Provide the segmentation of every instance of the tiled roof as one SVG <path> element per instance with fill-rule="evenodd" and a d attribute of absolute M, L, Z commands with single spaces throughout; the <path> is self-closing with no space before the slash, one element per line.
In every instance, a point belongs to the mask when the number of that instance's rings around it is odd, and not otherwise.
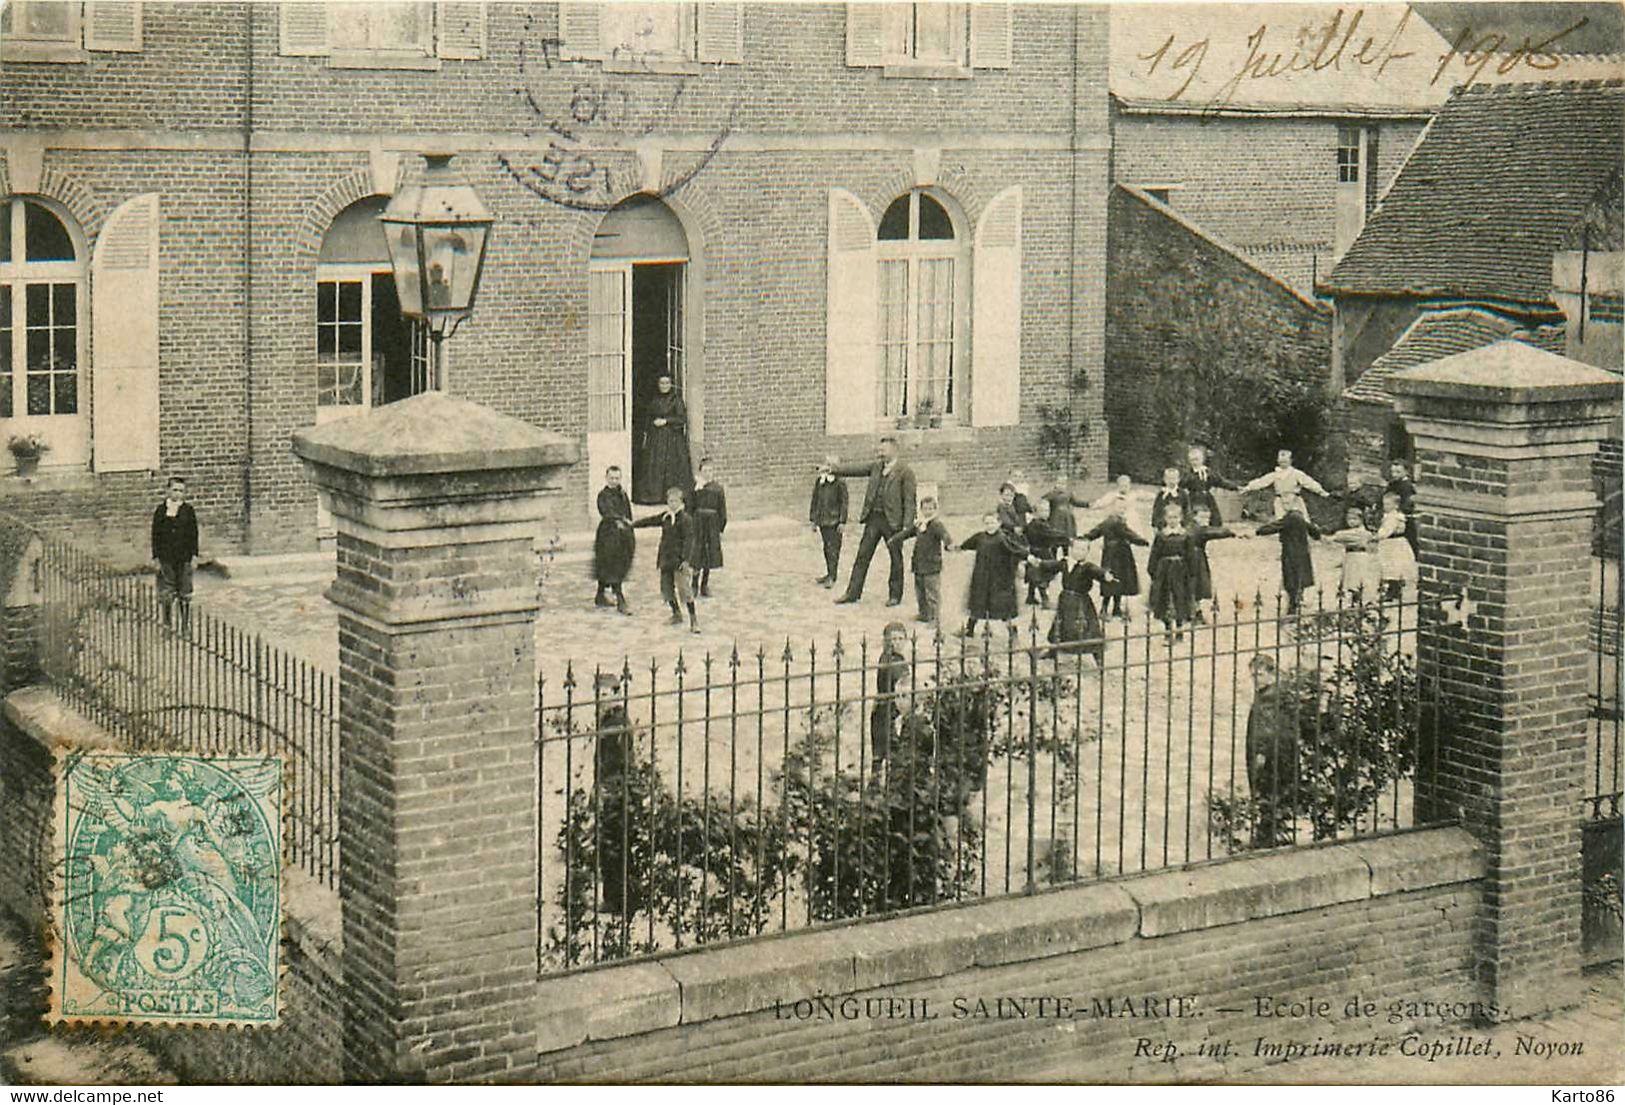
<path fill-rule="evenodd" d="M 1355 242 L 1321 286 L 1327 292 L 1476 298 L 1531 304 L 1550 303 L 1552 255 L 1625 154 L 1625 81 L 1476 86 L 1457 92 L 1439 112 Z"/>
<path fill-rule="evenodd" d="M 1459 308 L 1450 310 L 1425 313 L 1342 394 L 1345 400 L 1388 405 L 1393 401 L 1387 383 L 1394 373 L 1422 364 L 1510 339 L 1524 342 L 1546 351 L 1560 354 L 1564 352 L 1565 335 L 1563 327 L 1541 327 L 1531 331 L 1502 316 L 1478 308 Z"/>

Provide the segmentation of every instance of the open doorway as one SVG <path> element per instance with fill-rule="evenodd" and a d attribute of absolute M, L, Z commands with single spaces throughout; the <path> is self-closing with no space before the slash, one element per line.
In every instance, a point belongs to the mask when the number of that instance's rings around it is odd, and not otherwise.
<path fill-rule="evenodd" d="M 667 483 L 692 481 L 688 440 L 692 413 L 686 348 L 689 323 L 687 297 L 688 242 L 676 215 L 657 197 L 642 195 L 629 198 L 606 215 L 595 235 L 588 283 L 588 455 L 594 492 L 606 466 L 619 465 L 627 476 L 633 501 L 643 504 L 662 503 Z M 663 375 L 672 379 L 671 392 L 662 396 L 658 382 Z M 665 426 L 654 426 L 656 418 L 665 418 Z"/>

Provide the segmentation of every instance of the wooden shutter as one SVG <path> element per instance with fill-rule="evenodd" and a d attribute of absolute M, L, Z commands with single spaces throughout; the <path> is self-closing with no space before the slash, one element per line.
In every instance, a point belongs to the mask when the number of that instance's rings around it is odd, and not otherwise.
<path fill-rule="evenodd" d="M 1010 5 L 1006 3 L 972 3 L 970 7 L 970 35 L 969 54 L 971 67 L 982 69 L 1010 69 L 1012 56 L 1012 33 Z"/>
<path fill-rule="evenodd" d="M 604 53 L 601 24 L 601 5 L 597 3 L 559 3 L 559 23 L 560 55 L 563 60 L 602 60 Z"/>
<path fill-rule="evenodd" d="M 329 54 L 328 8 L 325 2 L 285 2 L 281 4 L 280 39 L 281 54 L 293 56 L 320 56 Z"/>
<path fill-rule="evenodd" d="M 87 50 L 119 52 L 139 52 L 142 47 L 142 14 L 140 0 L 89 0 L 85 5 L 84 24 L 84 43 Z"/>
<path fill-rule="evenodd" d="M 867 208 L 855 195 L 840 189 L 829 190 L 827 301 L 826 434 L 871 434 L 874 429 L 874 406 L 878 352 L 875 340 L 876 299 L 875 228 Z"/>
<path fill-rule="evenodd" d="M 882 43 L 884 4 L 872 2 L 859 2 L 847 4 L 847 65 L 851 67 L 873 67 L 883 64 L 883 52 Z"/>
<path fill-rule="evenodd" d="M 113 212 L 98 237 L 91 262 L 92 350 L 92 438 L 95 471 L 154 470 L 159 467 L 158 256 L 160 209 L 158 193 L 148 193 L 125 202 Z"/>
<path fill-rule="evenodd" d="M 697 13 L 697 60 L 704 62 L 743 63 L 743 3 L 699 3 Z"/>
<path fill-rule="evenodd" d="M 971 373 L 971 419 L 974 426 L 1004 426 L 1018 423 L 1020 410 L 1020 339 L 1022 304 L 1021 214 L 1023 201 L 1020 186 L 1013 186 L 997 194 L 983 214 L 977 228 L 972 259 L 973 280 L 972 285 L 973 307 Z"/>
<path fill-rule="evenodd" d="M 483 2 L 463 0 L 442 0 L 437 6 L 437 56 L 446 59 L 481 59 L 486 49 L 486 31 L 485 6 Z"/>

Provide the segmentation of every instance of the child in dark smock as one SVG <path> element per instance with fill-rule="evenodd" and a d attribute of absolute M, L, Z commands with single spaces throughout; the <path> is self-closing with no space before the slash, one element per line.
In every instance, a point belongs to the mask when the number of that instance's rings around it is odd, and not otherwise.
<path fill-rule="evenodd" d="M 1210 541 L 1233 537 L 1234 533 L 1224 526 L 1212 524 L 1212 508 L 1203 503 L 1192 507 L 1194 524 L 1190 530 L 1190 579 L 1193 622 L 1205 623 L 1204 604 L 1211 604 L 1214 597 L 1211 568 L 1206 547 Z"/>
<path fill-rule="evenodd" d="M 967 623 L 962 634 L 971 637 L 979 620 L 1011 621 L 1017 616 L 1016 569 L 1029 555 L 1029 548 L 1019 535 L 999 523 L 998 515 L 988 514 L 983 518 L 984 530 L 969 537 L 959 547 L 975 551 L 967 602 Z"/>
<path fill-rule="evenodd" d="M 1291 508 L 1279 518 L 1260 526 L 1256 532 L 1260 536 L 1278 534 L 1280 543 L 1282 586 L 1288 597 L 1288 613 L 1296 613 L 1300 610 L 1302 593 L 1315 583 L 1309 543 L 1310 538 L 1320 539 L 1321 533 L 1300 509 Z"/>
<path fill-rule="evenodd" d="M 1061 589 L 1055 618 L 1050 627 L 1047 639 L 1054 646 L 1042 652 L 1042 659 L 1052 659 L 1060 652 L 1091 655 L 1098 665 L 1103 664 L 1104 630 L 1092 596 L 1094 585 L 1108 583 L 1112 578 L 1096 564 L 1085 559 L 1062 558 L 1044 563 L 1045 568 L 1061 573 Z"/>
<path fill-rule="evenodd" d="M 1147 571 L 1151 578 L 1150 601 L 1152 614 L 1163 623 L 1165 632 L 1173 634 L 1175 640 L 1182 639 L 1183 627 L 1191 618 L 1190 562 L 1192 554 L 1191 536 L 1184 530 L 1183 507 L 1177 502 L 1168 502 L 1166 506 L 1162 527 L 1152 542 Z"/>
<path fill-rule="evenodd" d="M 1102 595 L 1105 601 L 1105 614 L 1126 620 L 1130 618 L 1123 601 L 1125 597 L 1139 595 L 1140 583 L 1132 546 L 1146 546 L 1148 542 L 1130 528 L 1119 513 L 1113 513 L 1083 536 L 1087 540 L 1101 539 L 1103 543 L 1101 559 L 1101 566 L 1111 579 L 1102 585 Z"/>
<path fill-rule="evenodd" d="M 1027 591 L 1026 603 L 1047 609 L 1049 605 L 1048 586 L 1060 569 L 1050 569 L 1044 565 L 1053 562 L 1068 542 L 1051 522 L 1051 505 L 1049 499 L 1041 498 L 1036 501 L 1034 516 L 1029 520 L 1024 535 L 1032 555 L 1039 558 L 1040 564 L 1029 563 L 1026 571 Z"/>
<path fill-rule="evenodd" d="M 708 457 L 701 460 L 698 468 L 699 486 L 690 494 L 690 508 L 693 514 L 695 535 L 691 567 L 695 575 L 696 591 L 700 597 L 710 597 L 710 571 L 724 567 L 722 536 L 727 524 L 727 511 L 725 491 L 722 485 L 712 477 L 712 464 Z"/>

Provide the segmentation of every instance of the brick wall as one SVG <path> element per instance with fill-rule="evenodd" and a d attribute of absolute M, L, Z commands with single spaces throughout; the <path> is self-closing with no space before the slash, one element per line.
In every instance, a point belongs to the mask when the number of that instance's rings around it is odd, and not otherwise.
<path fill-rule="evenodd" d="M 584 142 L 617 145 L 650 127 L 666 149 L 664 178 L 674 186 L 703 156 L 680 150 L 684 136 L 728 134 L 719 153 L 669 197 L 689 233 L 705 341 L 690 353 L 706 446 L 740 516 L 799 510 L 814 459 L 827 452 L 869 452 L 870 439 L 823 439 L 825 197 L 830 186 L 858 193 L 875 214 L 915 182 L 911 133 L 970 135 L 974 141 L 942 149 L 935 183 L 974 220 L 992 195 L 1012 183 L 1024 185 L 1022 424 L 941 440 L 925 451 L 947 467 L 946 510 L 977 504 L 1011 462 L 1037 469 L 1037 405 L 1061 400 L 1071 365 L 1098 372 L 1103 359 L 1106 117 L 1104 8 L 1034 5 L 1014 9 L 1014 67 L 950 81 L 899 80 L 845 65 L 845 8 L 821 4 L 747 6 L 743 65 L 708 66 L 700 75 L 605 74 L 597 64 L 541 60 L 558 27 L 555 6 L 489 3 L 487 56 L 443 63 L 435 73 L 332 69 L 323 58 L 281 56 L 276 5 L 144 4 L 142 52 L 94 55 L 87 65 L 9 64 L 0 70 L 0 93 L 23 128 L 70 127 L 93 131 L 90 141 L 46 135 L 42 191 L 65 204 L 92 239 L 109 211 L 129 197 L 156 189 L 162 197 L 160 312 L 162 466 L 188 474 L 204 526 L 225 543 L 265 551 L 313 546 L 316 493 L 289 453 L 290 434 L 314 422 L 314 279 L 321 233 L 344 204 L 375 192 L 369 147 L 411 150 L 429 143 L 463 151 L 457 163 L 498 219 L 475 316 L 447 346 L 453 391 L 544 426 L 579 435 L 585 413 L 586 258 L 601 214 L 538 197 L 499 164 L 538 165 L 549 123 L 570 117 L 572 95 L 589 85 L 614 107 Z M 0 487 L 63 518 L 88 506 L 112 544 L 138 540 L 153 481 L 89 474 L 61 503 L 35 486 Z M 586 525 L 591 477 L 582 464 L 569 474 L 558 521 L 567 529 Z M 641 186 L 631 150 L 597 151 L 617 176 L 616 198 Z M 1088 445 L 1090 467 L 1104 468 L 1105 434 Z M 1084 416 L 1099 421 L 1100 389 L 1084 396 Z M 1072 96 L 1032 96 L 1032 89 L 1070 88 Z"/>
<path fill-rule="evenodd" d="M 1114 181 L 1137 186 L 1172 186 L 1169 202 L 1176 210 L 1237 246 L 1247 256 L 1304 293 L 1312 294 L 1313 278 L 1327 275 L 1335 243 L 1337 118 L 1240 118 L 1193 115 L 1118 113 L 1114 131 Z M 1425 124 L 1419 121 L 1361 122 L 1378 130 L 1377 181 L 1379 192 L 1386 188 L 1411 151 Z"/>
<path fill-rule="evenodd" d="M 1162 465 L 1181 462 L 1190 440 L 1234 437 L 1256 422 L 1256 412 L 1228 409 L 1199 382 L 1224 373 L 1255 377 L 1268 371 L 1311 387 L 1325 387 L 1330 351 L 1330 315 L 1326 309 L 1305 299 L 1161 207 L 1119 187 L 1111 193 L 1108 224 L 1106 417 L 1110 431 L 1110 470 L 1158 483 Z M 1216 456 L 1218 468 L 1235 476 L 1263 461 L 1273 462 L 1273 444 L 1265 442 L 1258 457 Z"/>
<path fill-rule="evenodd" d="M 1265 1061 L 1253 1054 L 1255 1038 L 1358 1041 L 1403 1032 L 1392 1024 L 1342 1020 L 1342 1003 L 1354 992 L 1378 1002 L 1421 994 L 1446 1002 L 1475 1000 L 1471 935 L 1479 909 L 1478 862 L 1471 840 L 1457 830 L 1437 830 L 1380 841 L 1221 862 L 1210 866 L 689 955 L 542 982 L 537 998 L 543 1039 L 541 1078 L 564 1081 L 754 1082 L 843 1081 L 1182 1081 L 1243 1078 Z M 843 997 L 925 1001 L 937 1020 L 799 1018 L 796 1001 Z M 1084 1011 L 1075 1019 L 954 1017 L 954 1001 L 1042 995 L 1067 997 Z M 1189 995 L 1194 1001 L 1186 1018 L 1146 1020 L 1139 1016 L 1094 1017 L 1093 999 L 1152 996 Z M 1271 1024 L 1253 1015 L 1256 995 L 1339 996 L 1332 1017 Z M 1172 1062 L 1135 1054 L 1139 1038 L 1175 1042 L 1184 1056 Z M 1195 1055 L 1199 1043 L 1234 1038 L 1241 1053 L 1225 1061 Z"/>

